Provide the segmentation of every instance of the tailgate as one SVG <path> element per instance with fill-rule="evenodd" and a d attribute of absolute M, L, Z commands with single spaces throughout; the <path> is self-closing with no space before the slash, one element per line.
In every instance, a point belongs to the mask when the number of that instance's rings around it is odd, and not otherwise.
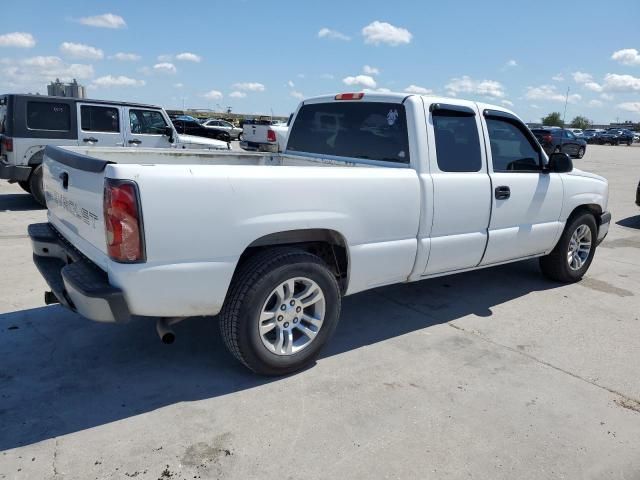
<path fill-rule="evenodd" d="M 48 210 L 49 221 L 78 249 L 97 264 L 104 265 L 106 260 L 106 246 L 103 211 L 104 169 L 109 162 L 88 156 L 60 147 L 46 146 L 43 162 L 43 184 Z"/>
<path fill-rule="evenodd" d="M 267 132 L 271 126 L 267 125 L 261 125 L 249 124 L 243 126 L 243 140 L 245 141 L 259 143 L 270 143 L 267 136 Z"/>

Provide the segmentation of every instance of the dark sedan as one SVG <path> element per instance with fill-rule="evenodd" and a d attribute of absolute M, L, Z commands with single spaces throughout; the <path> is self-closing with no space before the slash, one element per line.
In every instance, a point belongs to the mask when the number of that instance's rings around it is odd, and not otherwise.
<path fill-rule="evenodd" d="M 584 139 L 576 137 L 571 131 L 559 128 L 539 128 L 531 130 L 547 154 L 556 153 L 565 153 L 571 156 L 579 159 L 583 157 L 586 151 L 587 143 Z"/>
<path fill-rule="evenodd" d="M 625 129 L 609 129 L 604 132 L 598 137 L 598 143 L 603 145 L 608 143 L 612 145 L 616 145 L 625 144 L 629 146 L 632 145 L 634 138 L 633 132 Z"/>
<path fill-rule="evenodd" d="M 205 127 L 198 122 L 194 120 L 181 119 L 175 118 L 173 123 L 178 133 L 183 134 L 199 136 L 228 142 L 232 141 L 228 132 Z"/>

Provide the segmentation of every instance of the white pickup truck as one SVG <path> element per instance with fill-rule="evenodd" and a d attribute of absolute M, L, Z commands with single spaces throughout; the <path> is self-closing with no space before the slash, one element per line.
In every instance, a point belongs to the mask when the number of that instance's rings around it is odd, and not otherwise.
<path fill-rule="evenodd" d="M 44 295 L 47 303 L 59 302 L 93 321 L 124 322 L 137 317 L 153 317 L 165 342 L 174 339 L 169 325 L 189 316 L 218 315 L 225 344 L 237 359 L 260 374 L 284 374 L 308 366 L 334 331 L 340 315 L 341 297 L 384 285 L 414 281 L 536 257 L 545 276 L 559 282 L 575 282 L 584 275 L 609 228 L 608 185 L 605 178 L 575 169 L 566 153 L 547 156 L 522 120 L 503 108 L 469 101 L 416 95 L 356 93 L 304 100 L 295 113 L 285 151 L 281 154 L 72 147 L 47 147 L 44 157 L 44 179 L 49 222 L 29 226 L 35 262 L 53 291 Z"/>
<path fill-rule="evenodd" d="M 242 140 L 240 141 L 240 145 L 243 150 L 275 153 L 283 151 L 285 145 L 288 132 L 288 125 L 283 122 L 268 120 L 264 120 L 247 121 L 243 126 Z"/>

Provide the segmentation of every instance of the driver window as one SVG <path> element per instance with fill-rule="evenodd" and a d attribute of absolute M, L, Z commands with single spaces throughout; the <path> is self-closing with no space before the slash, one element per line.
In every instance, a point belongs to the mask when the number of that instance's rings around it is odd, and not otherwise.
<path fill-rule="evenodd" d="M 488 129 L 492 156 L 493 168 L 493 172 L 540 172 L 540 155 L 537 148 L 533 144 L 531 140 L 513 123 L 489 117 L 486 121 Z"/>
<path fill-rule="evenodd" d="M 137 134 L 163 134 L 166 127 L 168 126 L 161 113 L 157 111 L 147 110 L 136 110 L 132 109 L 129 111 L 130 125 L 131 132 Z"/>

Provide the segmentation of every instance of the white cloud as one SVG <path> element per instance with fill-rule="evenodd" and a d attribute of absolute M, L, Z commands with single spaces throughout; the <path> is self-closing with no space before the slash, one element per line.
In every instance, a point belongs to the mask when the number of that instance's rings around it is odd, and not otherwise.
<path fill-rule="evenodd" d="M 132 78 L 124 76 L 116 76 L 108 75 L 95 79 L 92 83 L 92 87 L 102 87 L 106 88 L 113 87 L 139 87 L 144 86 L 146 82 L 143 80 L 139 80 Z"/>
<path fill-rule="evenodd" d="M 126 27 L 126 23 L 122 17 L 120 16 L 109 13 L 105 14 L 80 18 L 79 21 L 82 24 L 95 27 L 117 29 Z"/>
<path fill-rule="evenodd" d="M 555 85 L 542 85 L 537 87 L 528 87 L 524 97 L 531 100 L 545 100 L 559 102 L 565 102 L 565 94 L 558 92 Z M 581 95 L 577 94 L 572 94 L 568 96 L 568 103 L 575 103 L 581 100 Z"/>
<path fill-rule="evenodd" d="M 324 73 L 326 74 L 322 74 L 321 77 L 322 79 L 331 80 L 332 80 L 336 77 L 332 74 Z"/>
<path fill-rule="evenodd" d="M 345 85 L 352 86 L 360 86 L 366 88 L 374 89 L 377 85 L 375 80 L 371 76 L 365 75 L 358 75 L 356 76 L 350 76 L 346 77 L 342 80 Z"/>
<path fill-rule="evenodd" d="M 298 73 L 297 76 L 299 78 L 303 79 L 307 76 L 303 73 Z"/>
<path fill-rule="evenodd" d="M 584 84 L 584 87 L 588 89 L 589 90 L 596 92 L 602 92 L 603 88 L 603 86 L 595 82 L 588 82 Z"/>
<path fill-rule="evenodd" d="M 121 61 L 137 61 L 141 59 L 141 56 L 137 54 L 131 53 L 118 52 L 109 58 Z"/>
<path fill-rule="evenodd" d="M 256 82 L 242 82 L 240 83 L 236 83 L 232 85 L 232 88 L 243 91 L 248 91 L 261 92 L 265 91 L 265 87 L 263 84 Z"/>
<path fill-rule="evenodd" d="M 514 67 L 518 66 L 517 60 L 511 59 L 507 61 L 505 65 L 507 67 Z"/>
<path fill-rule="evenodd" d="M 179 82 L 177 83 L 173 84 L 174 88 L 178 88 L 179 89 L 184 87 L 184 84 Z"/>
<path fill-rule="evenodd" d="M 202 61 L 202 57 L 196 54 L 189 52 L 182 52 L 184 53 L 177 54 L 175 57 L 176 60 L 181 61 L 186 61 L 198 63 Z"/>
<path fill-rule="evenodd" d="M 0 35 L 0 47 L 32 48 L 36 45 L 36 41 L 32 34 L 24 32 L 14 32 Z"/>
<path fill-rule="evenodd" d="M 304 95 L 300 92 L 294 90 L 290 92 L 290 96 L 299 100 L 303 100 L 304 99 Z"/>
<path fill-rule="evenodd" d="M 413 35 L 406 28 L 397 27 L 386 22 L 375 21 L 361 29 L 363 34 L 365 43 L 375 45 L 386 44 L 392 46 L 396 46 L 410 43 Z"/>
<path fill-rule="evenodd" d="M 290 79 L 287 83 L 287 84 L 290 88 L 294 88 L 295 86 L 294 82 L 291 80 Z"/>
<path fill-rule="evenodd" d="M 512 102 L 508 100 L 503 100 L 502 99 L 501 104 L 508 107 L 512 107 L 514 106 L 513 102 Z"/>
<path fill-rule="evenodd" d="M 429 95 L 433 93 L 433 90 L 423 87 L 412 84 L 410 85 L 404 89 L 404 92 L 422 95 Z"/>
<path fill-rule="evenodd" d="M 529 104 L 530 108 L 535 109 L 540 109 L 541 107 L 535 104 L 531 104 L 530 106 Z"/>
<path fill-rule="evenodd" d="M 618 109 L 619 108 L 623 110 L 635 113 L 640 113 L 640 102 L 626 102 L 618 105 Z"/>
<path fill-rule="evenodd" d="M 602 101 L 594 99 L 589 101 L 588 104 L 591 107 L 597 107 L 595 108 L 601 107 L 604 105 Z"/>
<path fill-rule="evenodd" d="M 94 71 L 92 65 L 80 64 L 69 64 L 64 62 L 60 57 L 54 56 L 37 56 L 19 60 L 7 59 L 7 58 L 0 60 L 1 67 L 0 72 L 0 85 L 12 88 L 19 88 L 23 91 L 42 91 L 43 87 L 49 82 L 57 78 L 64 82 L 68 82 L 75 78 L 79 80 L 85 80 L 93 77 Z"/>
<path fill-rule="evenodd" d="M 102 59 L 104 55 L 103 51 L 94 47 L 88 45 L 76 43 L 68 42 L 63 42 L 60 46 L 60 51 L 71 58 L 87 59 L 91 59 L 95 60 Z"/>
<path fill-rule="evenodd" d="M 376 67 L 371 66 L 367 65 L 364 65 L 363 69 L 363 73 L 367 75 L 378 75 L 380 74 L 380 70 Z"/>
<path fill-rule="evenodd" d="M 556 74 L 551 78 L 552 80 L 557 82 L 561 82 L 565 81 L 563 74 Z"/>
<path fill-rule="evenodd" d="M 162 62 L 154 65 L 153 68 L 155 71 L 163 73 L 175 74 L 177 70 L 174 64 L 166 62 Z"/>
<path fill-rule="evenodd" d="M 203 97 L 209 100 L 219 100 L 223 98 L 223 96 L 222 92 L 215 90 L 210 90 L 210 91 L 204 94 Z"/>
<path fill-rule="evenodd" d="M 632 66 L 636 66 L 640 65 L 640 52 L 634 48 L 630 48 L 626 49 L 619 50 L 613 53 L 611 59 L 615 60 L 624 65 Z"/>
<path fill-rule="evenodd" d="M 319 30 L 317 34 L 318 38 L 325 38 L 333 40 L 337 40 L 348 41 L 352 39 L 350 37 L 338 31 L 334 30 L 324 27 Z"/>
<path fill-rule="evenodd" d="M 232 98 L 244 98 L 248 95 L 246 93 L 239 91 L 234 91 L 229 94 L 229 96 Z"/>
<path fill-rule="evenodd" d="M 614 100 L 614 96 L 610 94 L 604 93 L 602 93 L 599 97 L 606 101 L 610 101 Z"/>
<path fill-rule="evenodd" d="M 604 90 L 618 92 L 628 92 L 628 93 L 640 91 L 640 78 L 629 75 L 621 75 L 608 73 L 605 77 L 603 87 Z"/>
<path fill-rule="evenodd" d="M 593 78 L 591 74 L 586 73 L 578 71 L 572 73 L 572 76 L 575 82 L 581 84 L 587 83 L 593 81 Z"/>
<path fill-rule="evenodd" d="M 477 81 L 468 76 L 464 76 L 459 78 L 453 78 L 445 87 L 449 94 L 456 97 L 459 93 L 468 93 L 474 95 L 480 95 L 495 98 L 501 98 L 505 96 L 504 88 L 502 84 L 493 80 L 487 80 Z"/>

